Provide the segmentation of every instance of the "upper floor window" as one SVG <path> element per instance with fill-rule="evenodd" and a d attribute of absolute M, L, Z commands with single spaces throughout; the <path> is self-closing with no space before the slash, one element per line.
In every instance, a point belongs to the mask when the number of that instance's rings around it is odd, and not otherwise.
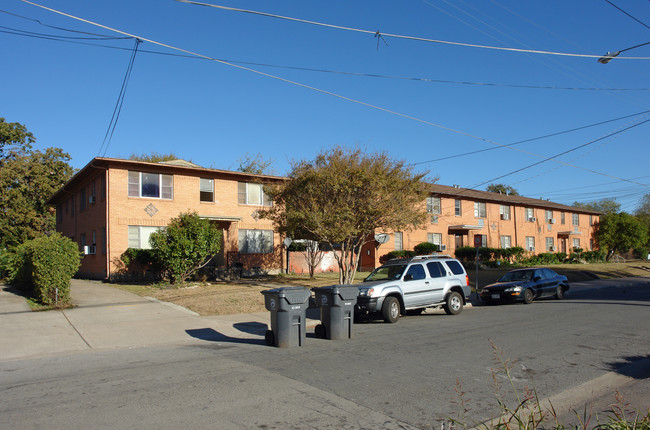
<path fill-rule="evenodd" d="M 214 202 L 214 180 L 212 179 L 200 178 L 200 202 Z"/>
<path fill-rule="evenodd" d="M 561 212 L 561 224 L 564 225 L 565 223 L 565 212 Z"/>
<path fill-rule="evenodd" d="M 271 206 L 272 202 L 270 198 L 264 193 L 263 186 L 260 184 L 240 182 L 238 184 L 238 200 L 239 204 L 255 205 L 262 206 Z"/>
<path fill-rule="evenodd" d="M 553 211 L 551 210 L 545 210 L 545 219 L 546 223 L 551 223 L 551 221 L 553 218 Z"/>
<path fill-rule="evenodd" d="M 133 197 L 144 197 L 151 198 L 172 199 L 173 197 L 173 175 L 157 174 L 129 171 L 128 174 L 128 196 Z"/>
<path fill-rule="evenodd" d="M 510 206 L 508 205 L 500 205 L 500 218 L 503 220 L 510 220 Z"/>
<path fill-rule="evenodd" d="M 525 208 L 525 218 L 526 220 L 531 222 L 534 221 L 534 209 L 532 208 Z"/>
<path fill-rule="evenodd" d="M 455 216 L 460 216 L 462 215 L 462 211 L 461 200 L 459 199 L 455 199 Z"/>
<path fill-rule="evenodd" d="M 430 214 L 441 214 L 441 198 L 439 197 L 427 197 L 426 201 L 427 207 L 427 212 Z"/>
<path fill-rule="evenodd" d="M 579 214 L 574 213 L 573 215 L 572 213 L 572 225 L 577 226 L 579 226 Z"/>
<path fill-rule="evenodd" d="M 474 214 L 475 218 L 486 218 L 486 203 L 484 202 L 474 202 Z"/>

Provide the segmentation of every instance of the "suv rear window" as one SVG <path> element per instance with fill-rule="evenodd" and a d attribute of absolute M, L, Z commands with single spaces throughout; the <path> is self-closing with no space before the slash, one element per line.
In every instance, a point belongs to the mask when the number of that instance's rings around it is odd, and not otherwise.
<path fill-rule="evenodd" d="M 432 278 L 442 277 L 446 275 L 446 270 L 445 270 L 440 262 L 430 262 L 426 264 L 429 271 L 431 279 Z"/>
<path fill-rule="evenodd" d="M 452 260 L 447 260 L 449 261 L 445 261 L 445 263 L 451 270 L 455 275 L 461 275 L 465 273 L 465 272 L 462 266 L 458 261 Z"/>

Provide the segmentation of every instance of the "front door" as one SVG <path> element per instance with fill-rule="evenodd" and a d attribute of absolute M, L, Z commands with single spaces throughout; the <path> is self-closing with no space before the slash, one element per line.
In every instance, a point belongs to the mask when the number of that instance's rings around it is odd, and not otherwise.
<path fill-rule="evenodd" d="M 455 234 L 455 247 L 456 249 L 460 248 L 464 246 L 464 241 L 463 239 L 464 235 L 462 234 Z"/>

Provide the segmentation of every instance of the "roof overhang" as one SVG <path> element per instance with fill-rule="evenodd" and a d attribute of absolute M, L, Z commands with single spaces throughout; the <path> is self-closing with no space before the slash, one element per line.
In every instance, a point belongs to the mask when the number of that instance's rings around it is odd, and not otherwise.
<path fill-rule="evenodd" d="M 470 225 L 465 224 L 461 225 L 450 225 L 447 230 L 456 230 L 456 231 L 460 230 L 464 231 L 475 230 L 479 230 L 483 228 L 483 226 L 475 225 Z"/>
<path fill-rule="evenodd" d="M 215 216 L 209 215 L 200 215 L 199 218 L 214 221 L 239 222 L 243 219 L 241 217 L 233 216 L 213 215 Z"/>
<path fill-rule="evenodd" d="M 566 236 L 575 235 L 579 235 L 582 233 L 579 231 L 560 231 L 556 234 L 559 236 Z"/>

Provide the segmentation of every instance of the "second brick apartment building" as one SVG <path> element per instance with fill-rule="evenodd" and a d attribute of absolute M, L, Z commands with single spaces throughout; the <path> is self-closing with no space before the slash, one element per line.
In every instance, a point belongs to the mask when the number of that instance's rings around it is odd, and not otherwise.
<path fill-rule="evenodd" d="M 109 279 L 115 274 L 118 267 L 115 263 L 127 248 L 147 248 L 149 235 L 183 212 L 192 211 L 216 224 L 223 232 L 222 252 L 214 259 L 217 267 L 243 265 L 245 269 L 260 268 L 266 271 L 280 271 L 286 264 L 283 260 L 282 237 L 273 231 L 273 223 L 258 216 L 258 210 L 272 204 L 263 192 L 263 183 L 280 183 L 286 178 L 205 168 L 180 160 L 158 163 L 95 157 L 48 201 L 56 207 L 56 229 L 76 242 L 86 252 L 78 276 L 99 279 Z M 530 253 L 551 252 L 568 252 L 577 247 L 590 250 L 594 248 L 594 226 L 599 218 L 599 213 L 547 201 L 440 185 L 431 185 L 431 192 L 426 202 L 429 217 L 426 225 L 415 230 L 402 232 L 376 232 L 389 234 L 389 241 L 383 244 L 371 243 L 362 252 L 361 267 L 365 270 L 376 267 L 380 256 L 393 250 L 411 249 L 419 243 L 427 241 L 441 245 L 446 252 L 452 254 L 459 246 L 474 246 L 475 236 L 482 246 L 501 248 L 520 246 Z"/>

